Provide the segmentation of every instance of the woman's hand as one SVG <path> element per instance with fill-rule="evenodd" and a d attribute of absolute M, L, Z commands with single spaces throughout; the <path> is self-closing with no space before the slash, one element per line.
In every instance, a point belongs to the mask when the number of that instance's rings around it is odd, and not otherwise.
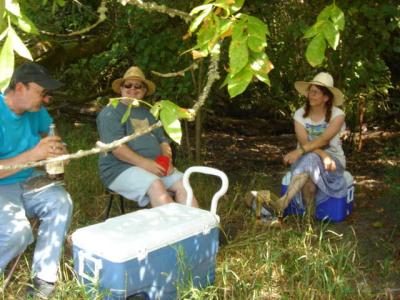
<path fill-rule="evenodd" d="M 330 171 L 335 171 L 336 169 L 336 164 L 334 160 L 328 155 L 327 155 L 325 156 L 324 156 L 322 160 L 323 160 L 323 165 L 324 163 L 325 170 Z"/>
<path fill-rule="evenodd" d="M 283 161 L 285 165 L 290 165 L 294 163 L 296 161 L 303 155 L 303 151 L 300 149 L 295 149 L 284 156 Z"/>

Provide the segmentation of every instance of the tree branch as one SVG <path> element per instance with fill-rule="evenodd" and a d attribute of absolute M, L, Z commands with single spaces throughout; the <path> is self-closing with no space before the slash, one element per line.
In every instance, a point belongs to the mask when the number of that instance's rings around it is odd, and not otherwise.
<path fill-rule="evenodd" d="M 96 147 L 89 150 L 80 150 L 73 154 L 69 154 L 56 157 L 36 162 L 29 162 L 25 164 L 9 165 L 5 166 L 0 164 L 0 170 L 20 169 L 27 168 L 42 166 L 48 163 L 53 162 L 57 162 L 74 159 L 80 158 L 94 154 L 108 152 L 113 149 L 118 147 L 125 143 L 145 134 L 150 133 L 153 129 L 158 128 L 163 126 L 160 120 L 158 122 L 148 127 L 133 134 L 120 139 L 108 144 L 103 143 L 98 141 L 96 144 Z M 216 51 L 211 54 L 210 68 L 209 66 L 207 81 L 205 86 L 199 98 L 193 106 L 194 114 L 195 115 L 199 109 L 203 106 L 208 96 L 212 86 L 215 81 L 220 78 L 218 71 L 218 65 L 220 57 L 220 51 Z"/>
<path fill-rule="evenodd" d="M 164 73 L 160 73 L 156 71 L 151 71 L 151 73 L 160 77 L 167 77 L 165 78 L 171 77 L 175 77 L 179 76 L 183 77 L 185 74 L 185 72 L 194 70 L 198 68 L 198 67 L 197 63 L 193 63 L 193 64 L 186 68 L 182 70 L 176 72 Z"/>
<path fill-rule="evenodd" d="M 169 8 L 164 5 L 159 5 L 153 2 L 145 2 L 141 0 L 120 0 L 121 5 L 125 5 L 128 3 L 132 5 L 136 6 L 147 11 L 156 11 L 165 14 L 169 15 L 171 17 L 175 17 L 177 16 L 181 18 L 187 23 L 189 23 L 193 18 L 191 15 L 185 12 L 175 9 Z"/>

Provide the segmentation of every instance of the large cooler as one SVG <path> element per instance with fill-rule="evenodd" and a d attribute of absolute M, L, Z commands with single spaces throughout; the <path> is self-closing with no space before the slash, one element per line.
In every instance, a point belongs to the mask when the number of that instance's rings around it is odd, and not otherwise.
<path fill-rule="evenodd" d="M 218 248 L 219 220 L 216 210 L 218 199 L 226 192 L 228 185 L 228 180 L 225 174 L 221 171 L 205 167 L 191 167 L 184 173 L 184 184 L 188 194 L 187 205 L 174 203 L 150 209 L 144 209 L 124 215 L 109 219 L 104 222 L 79 229 L 72 234 L 74 266 L 78 279 L 92 296 L 101 293 L 103 299 L 125 299 L 135 295 L 140 295 L 148 299 L 177 299 L 177 289 L 191 286 L 201 288 L 213 283 L 215 276 L 215 265 Z M 189 175 L 194 172 L 198 172 L 220 176 L 223 183 L 221 189 L 213 196 L 211 211 L 190 207 L 193 193 L 189 184 Z"/>

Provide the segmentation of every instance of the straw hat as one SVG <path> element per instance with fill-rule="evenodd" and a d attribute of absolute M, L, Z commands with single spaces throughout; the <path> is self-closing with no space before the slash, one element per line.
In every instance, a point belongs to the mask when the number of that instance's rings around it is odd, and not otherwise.
<path fill-rule="evenodd" d="M 121 93 L 120 89 L 121 85 L 125 80 L 130 79 L 134 79 L 139 80 L 146 84 L 147 88 L 146 96 L 150 95 L 154 93 L 156 87 L 154 83 L 151 81 L 146 79 L 144 74 L 140 68 L 136 66 L 132 66 L 127 70 L 122 78 L 119 78 L 113 81 L 112 85 L 112 89 L 117 93 L 119 94 Z"/>
<path fill-rule="evenodd" d="M 342 105 L 344 101 L 344 96 L 343 94 L 338 88 L 334 87 L 334 82 L 332 76 L 328 73 L 324 72 L 320 72 L 314 77 L 312 81 L 308 82 L 302 81 L 296 81 L 295 83 L 295 87 L 298 92 L 303 95 L 307 97 L 308 93 L 309 86 L 312 85 L 316 85 L 323 86 L 327 88 L 331 91 L 334 96 L 333 103 L 333 105 L 338 106 Z"/>

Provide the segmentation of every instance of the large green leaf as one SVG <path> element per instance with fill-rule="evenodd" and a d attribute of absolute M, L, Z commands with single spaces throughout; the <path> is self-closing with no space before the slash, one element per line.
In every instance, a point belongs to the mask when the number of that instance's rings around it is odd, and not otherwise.
<path fill-rule="evenodd" d="M 232 12 L 235 13 L 241 9 L 244 3 L 244 0 L 233 0 L 234 2 L 231 6 Z"/>
<path fill-rule="evenodd" d="M 307 48 L 306 53 L 306 58 L 310 65 L 314 67 L 319 65 L 323 62 L 326 48 L 326 43 L 324 37 L 321 33 L 319 33 L 311 40 Z"/>
<path fill-rule="evenodd" d="M 255 36 L 261 39 L 265 39 L 265 35 L 269 35 L 268 27 L 267 26 L 264 22 L 257 18 L 252 16 L 247 16 L 247 24 L 248 34 L 251 36 Z"/>
<path fill-rule="evenodd" d="M 199 49 L 205 47 L 208 51 L 210 41 L 212 40 L 215 34 L 215 29 L 209 24 L 204 24 L 199 30 L 197 33 L 197 43 L 196 48 L 198 48 Z"/>
<path fill-rule="evenodd" d="M 14 30 L 13 28 L 10 28 L 9 33 L 10 36 L 12 41 L 13 47 L 14 50 L 21 56 L 30 60 L 34 60 L 33 59 L 30 52 Z"/>
<path fill-rule="evenodd" d="M 5 9 L 12 14 L 18 17 L 21 17 L 21 13 L 20 8 L 18 1 L 14 0 L 5 0 Z"/>
<path fill-rule="evenodd" d="M 329 21 L 325 21 L 322 27 L 323 36 L 324 34 L 325 38 L 328 42 L 332 49 L 336 50 L 337 47 L 339 43 L 339 40 L 340 36 L 339 31 L 337 31 L 334 25 Z"/>
<path fill-rule="evenodd" d="M 8 36 L 4 43 L 0 53 L 0 89 L 2 92 L 7 88 L 14 70 L 14 55 L 11 37 L 8 34 Z"/>
<path fill-rule="evenodd" d="M 196 30 L 207 16 L 209 15 L 213 8 L 213 5 L 209 4 L 211 5 L 203 5 L 203 12 L 197 17 L 194 20 L 191 24 L 189 28 L 189 31 L 192 32 L 196 31 Z M 192 13 L 195 10 L 192 10 L 191 15 Z"/>
<path fill-rule="evenodd" d="M 234 74 L 238 73 L 239 72 L 245 67 L 248 62 L 248 53 L 247 40 L 248 39 L 244 38 L 241 40 L 232 40 L 229 49 L 229 55 L 230 71 Z"/>
<path fill-rule="evenodd" d="M 338 7 L 335 5 L 334 4 L 331 10 L 331 14 L 330 17 L 334 24 L 338 26 L 340 30 L 344 30 L 345 24 L 345 20 L 343 11 Z"/>
<path fill-rule="evenodd" d="M 12 23 L 19 27 L 22 30 L 28 33 L 36 35 L 40 33 L 32 21 L 22 13 L 21 12 L 21 17 L 11 16 L 11 19 Z"/>
<path fill-rule="evenodd" d="M 161 101 L 159 101 L 154 104 L 150 110 L 150 111 L 155 118 L 157 119 L 159 118 L 159 114 L 162 107 Z"/>
<path fill-rule="evenodd" d="M 130 103 L 127 107 L 127 108 L 121 120 L 121 124 L 125 123 L 129 118 L 131 112 L 132 106 Z"/>
<path fill-rule="evenodd" d="M 203 11 L 207 9 L 209 9 L 209 7 L 213 8 L 213 4 L 203 4 L 205 5 L 201 5 L 194 8 L 190 11 L 190 15 L 192 15 L 192 16 L 199 13 L 199 12 Z M 207 2 L 212 2 L 210 1 L 209 1 Z"/>
<path fill-rule="evenodd" d="M 254 74 L 250 67 L 248 65 L 247 67 L 242 69 L 239 73 L 234 76 L 231 77 L 228 82 L 228 92 L 231 98 L 232 98 L 244 92 L 249 84 L 252 80 Z"/>
<path fill-rule="evenodd" d="M 8 34 L 8 32 L 9 28 L 7 27 L 0 35 L 0 41 L 4 39 Z"/>
<path fill-rule="evenodd" d="M 317 18 L 317 21 L 327 20 L 331 17 L 331 13 L 333 5 L 329 5 L 325 7 L 320 13 Z"/>
<path fill-rule="evenodd" d="M 304 38 L 311 38 L 315 36 L 319 33 L 320 28 L 325 21 L 326 20 L 322 20 L 318 21 L 312 26 L 306 30 L 304 34 Z"/>
<path fill-rule="evenodd" d="M 161 110 L 160 115 L 160 119 L 166 132 L 172 140 L 179 144 L 181 143 L 182 133 L 181 126 L 180 122 L 173 109 L 169 109 L 167 105 L 166 107 L 165 107 Z"/>
<path fill-rule="evenodd" d="M 172 102 L 168 100 L 162 100 L 158 102 L 152 107 L 159 105 L 160 109 L 163 110 L 165 109 L 171 112 L 179 119 L 193 119 L 194 115 L 193 114 L 193 110 L 183 108 Z"/>
<path fill-rule="evenodd" d="M 261 54 L 256 53 L 258 54 L 252 55 L 251 60 L 250 67 L 254 72 L 256 77 L 261 81 L 269 85 L 270 85 L 270 81 L 268 75 L 268 74 L 273 68 L 273 66 L 268 57 L 265 53 L 259 53 Z"/>
<path fill-rule="evenodd" d="M 264 51 L 264 50 L 267 45 L 265 37 L 263 38 L 265 39 L 260 39 L 259 37 L 255 36 L 249 36 L 247 42 L 248 46 L 252 51 L 256 52 L 260 52 Z"/>

